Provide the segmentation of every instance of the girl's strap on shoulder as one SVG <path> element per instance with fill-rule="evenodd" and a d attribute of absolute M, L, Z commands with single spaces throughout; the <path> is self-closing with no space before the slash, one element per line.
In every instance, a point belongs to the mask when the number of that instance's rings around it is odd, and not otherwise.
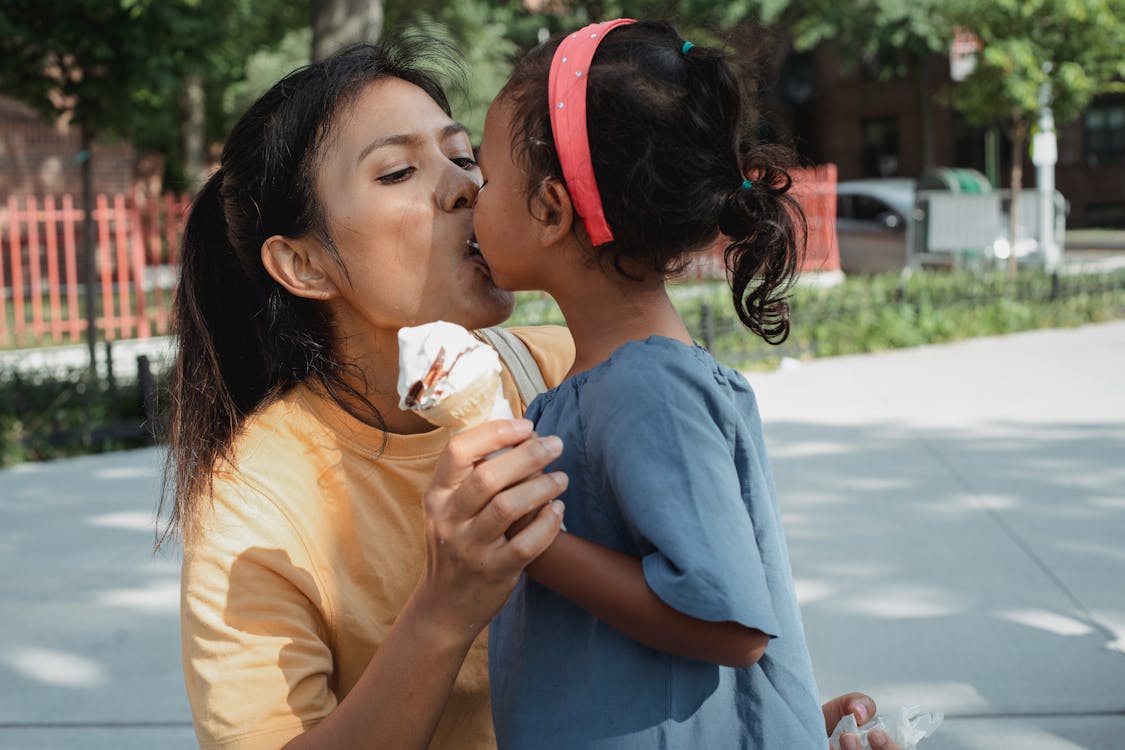
<path fill-rule="evenodd" d="M 506 365 L 514 380 L 525 407 L 539 394 L 548 389 L 538 364 L 523 341 L 505 328 L 497 326 L 478 331 L 496 350 Z"/>

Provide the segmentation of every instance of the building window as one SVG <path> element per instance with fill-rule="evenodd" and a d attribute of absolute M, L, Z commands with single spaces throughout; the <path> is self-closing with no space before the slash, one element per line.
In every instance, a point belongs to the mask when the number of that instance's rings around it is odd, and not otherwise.
<path fill-rule="evenodd" d="M 899 174 L 901 162 L 900 155 L 898 122 L 895 116 L 864 119 L 861 124 L 863 144 L 863 169 L 865 177 L 891 177 Z"/>
<path fill-rule="evenodd" d="M 1115 99 L 1096 102 L 1087 110 L 1084 120 L 1084 137 L 1087 160 L 1093 164 L 1111 164 L 1125 162 L 1125 100 Z"/>

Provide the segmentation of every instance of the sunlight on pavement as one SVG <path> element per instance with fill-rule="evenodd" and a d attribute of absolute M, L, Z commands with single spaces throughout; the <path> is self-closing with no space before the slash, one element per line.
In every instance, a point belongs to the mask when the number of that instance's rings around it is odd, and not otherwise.
<path fill-rule="evenodd" d="M 846 479 L 843 483 L 850 492 L 887 492 L 899 490 L 908 491 L 913 485 L 915 480 L 911 478 L 883 477 L 859 477 L 853 476 Z"/>
<path fill-rule="evenodd" d="M 1116 639 L 1106 643 L 1106 649 L 1125 655 L 1125 610 L 1111 610 L 1098 608 L 1091 614 L 1096 622 L 1108 631 Z"/>
<path fill-rule="evenodd" d="M 975 494 L 956 493 L 939 499 L 936 503 L 931 503 L 929 509 L 938 512 L 948 512 L 969 511 L 978 512 L 986 510 L 998 511 L 1003 510 L 1009 510 L 1021 507 L 1024 503 L 1018 498 L 1010 495 L 988 494 Z"/>
<path fill-rule="evenodd" d="M 811 579 L 794 579 L 798 604 L 802 606 L 831 597 L 840 588 L 824 581 Z"/>
<path fill-rule="evenodd" d="M 173 581 L 165 581 L 151 584 L 145 587 L 110 590 L 98 593 L 94 600 L 99 604 L 130 609 L 150 614 L 178 614 L 180 601 L 180 583 L 178 579 Z"/>
<path fill-rule="evenodd" d="M 155 527 L 154 517 L 151 513 L 133 511 L 104 514 L 90 517 L 86 519 L 86 524 L 99 527 L 152 532 Z"/>
<path fill-rule="evenodd" d="M 154 477 L 158 476 L 158 472 L 155 468 L 146 466 L 142 467 L 116 467 L 101 469 L 92 474 L 93 479 L 116 481 L 114 480 Z"/>
<path fill-rule="evenodd" d="M 802 441 L 770 446 L 770 456 L 775 459 L 784 458 L 801 458 L 830 455 L 841 455 L 855 452 L 857 448 L 843 443 L 823 441 Z"/>
<path fill-rule="evenodd" d="M 995 727 L 982 723 L 973 722 L 972 729 L 959 731 L 957 737 L 959 745 L 967 750 L 995 750 L 999 748 L 1034 748 L 1034 750 L 1091 750 L 1085 746 L 1077 744 L 1044 730 L 1030 725 L 1031 720 L 1027 720 L 1028 726 L 1013 726 L 1011 720 Z M 940 728 L 936 737 L 940 739 L 942 730 Z"/>
<path fill-rule="evenodd" d="M 872 695 L 877 696 L 881 712 L 892 711 L 899 705 L 918 705 L 927 711 L 941 710 L 948 713 L 952 710 L 961 713 L 987 712 L 995 708 L 971 683 L 959 681 L 944 681 L 934 680 L 923 682 L 903 682 L 887 683 L 864 688 Z M 939 744 L 933 750 L 941 750 Z M 992 750 L 996 750 L 997 746 L 992 746 Z"/>
<path fill-rule="evenodd" d="M 894 586 L 867 593 L 850 601 L 839 603 L 842 609 L 882 619 L 903 619 L 928 618 L 948 616 L 966 611 L 963 595 L 932 587 L 906 587 Z"/>
<path fill-rule="evenodd" d="M 1071 617 L 1044 610 L 1017 610 L 995 613 L 998 618 L 1031 627 L 1036 628 L 1062 636 L 1080 636 L 1093 632 L 1091 627 Z"/>
<path fill-rule="evenodd" d="M 1091 504 L 1111 510 L 1125 510 L 1125 497 L 1115 496 L 1109 496 L 1105 497 L 1093 497 L 1088 500 Z"/>
<path fill-rule="evenodd" d="M 0 661 L 18 673 L 31 680 L 56 686 L 82 688 L 98 686 L 107 683 L 107 676 L 100 664 L 85 657 L 51 649 L 31 648 L 21 648 L 4 653 Z"/>

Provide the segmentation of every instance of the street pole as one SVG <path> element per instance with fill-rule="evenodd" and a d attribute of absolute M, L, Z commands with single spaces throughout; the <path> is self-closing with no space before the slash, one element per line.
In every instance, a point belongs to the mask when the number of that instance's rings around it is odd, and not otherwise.
<path fill-rule="evenodd" d="M 1039 127 L 1033 141 L 1032 159 L 1037 171 L 1037 189 L 1039 205 L 1039 246 L 1043 255 L 1045 267 L 1048 272 L 1056 271 L 1061 262 L 1061 249 L 1055 241 L 1055 165 L 1057 161 L 1057 139 L 1051 106 L 1052 90 L 1049 76 L 1052 69 L 1051 63 L 1045 63 L 1042 71 L 1048 76 L 1041 85 L 1039 93 Z"/>
<path fill-rule="evenodd" d="M 83 243 L 82 247 L 84 271 L 85 289 L 86 340 L 88 349 L 90 382 L 88 396 L 91 405 L 98 376 L 96 351 L 97 334 L 96 261 L 94 206 L 91 158 L 93 137 L 89 127 L 83 123 L 80 127 L 81 150 L 79 156 L 81 167 L 83 214 Z"/>

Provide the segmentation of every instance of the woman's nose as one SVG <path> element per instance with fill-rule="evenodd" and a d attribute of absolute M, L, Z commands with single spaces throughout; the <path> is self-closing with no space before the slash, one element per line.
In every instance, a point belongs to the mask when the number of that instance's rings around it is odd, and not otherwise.
<path fill-rule="evenodd" d="M 483 182 L 479 169 L 464 169 L 455 164 L 451 164 L 438 187 L 438 199 L 442 208 L 448 211 L 472 207 Z"/>

